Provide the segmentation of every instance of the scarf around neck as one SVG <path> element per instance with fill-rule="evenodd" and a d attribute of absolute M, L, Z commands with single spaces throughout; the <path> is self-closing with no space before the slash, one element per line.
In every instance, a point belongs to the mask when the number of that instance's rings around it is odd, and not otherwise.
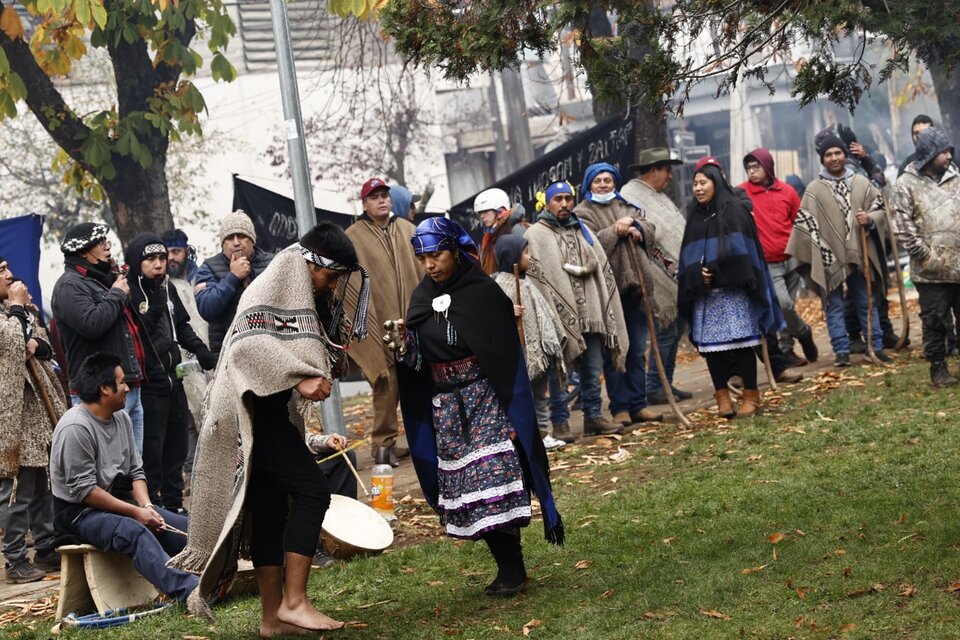
<path fill-rule="evenodd" d="M 584 237 L 589 245 L 593 246 L 594 242 L 592 235 L 586 226 L 579 219 L 572 211 L 567 221 L 562 221 L 545 209 L 539 213 L 537 220 L 542 221 L 552 226 L 560 228 L 566 228 L 579 227 Z"/>

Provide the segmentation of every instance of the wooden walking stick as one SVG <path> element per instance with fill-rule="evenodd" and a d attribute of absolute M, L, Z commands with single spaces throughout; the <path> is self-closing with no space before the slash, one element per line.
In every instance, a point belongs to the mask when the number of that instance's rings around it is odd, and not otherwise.
<path fill-rule="evenodd" d="M 892 223 L 892 217 L 888 200 L 884 197 L 885 208 L 888 220 L 887 229 L 892 252 L 894 257 L 895 273 L 897 286 L 901 308 L 901 318 L 902 328 L 900 337 L 894 347 L 894 349 L 899 351 L 905 347 L 909 338 L 910 325 L 902 267 L 900 263 L 899 247 Z"/>
<path fill-rule="evenodd" d="M 768 344 L 766 338 L 766 334 L 762 332 L 760 337 L 761 343 L 761 348 L 764 365 L 770 387 L 774 391 L 778 390 L 778 385 L 775 379 L 775 375 L 773 373 Z"/>
<path fill-rule="evenodd" d="M 61 416 L 58 416 L 46 387 L 42 382 L 42 377 L 35 359 L 32 357 L 26 360 L 27 369 L 33 383 L 39 394 L 52 425 L 56 426 Z"/>
<path fill-rule="evenodd" d="M 866 285 L 867 305 L 866 348 L 867 357 L 873 364 L 882 364 L 877 357 L 872 342 L 873 335 L 872 318 L 873 309 L 872 286 L 866 227 L 858 222 L 857 223 L 859 233 L 862 258 L 862 267 Z"/>
<path fill-rule="evenodd" d="M 515 263 L 513 265 L 513 272 L 516 290 L 517 305 L 522 307 L 521 290 L 521 286 L 519 268 L 519 264 Z M 522 317 L 517 317 L 516 319 L 520 342 L 525 352 L 525 336 Z"/>
<path fill-rule="evenodd" d="M 689 429 L 693 428 L 692 424 L 676 403 L 671 384 L 666 372 L 662 359 L 656 334 L 656 328 L 653 314 L 643 275 L 643 269 L 633 247 L 629 247 L 628 253 L 633 263 L 634 268 L 637 273 L 648 327 L 648 331 L 651 350 L 658 372 L 662 387 L 665 391 L 665 395 L 672 410 L 682 424 Z"/>

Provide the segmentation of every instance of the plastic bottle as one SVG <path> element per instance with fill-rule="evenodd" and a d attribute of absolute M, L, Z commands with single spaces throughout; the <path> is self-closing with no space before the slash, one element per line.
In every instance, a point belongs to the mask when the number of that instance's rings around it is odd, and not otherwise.
<path fill-rule="evenodd" d="M 395 520 L 393 491 L 394 473 L 393 469 L 389 462 L 389 450 L 385 447 L 379 447 L 376 453 L 374 466 L 371 473 L 371 506 L 387 521 Z"/>
<path fill-rule="evenodd" d="M 177 379 L 182 379 L 192 373 L 202 372 L 203 370 L 196 357 L 189 359 L 190 360 L 183 361 L 176 366 L 175 370 Z"/>

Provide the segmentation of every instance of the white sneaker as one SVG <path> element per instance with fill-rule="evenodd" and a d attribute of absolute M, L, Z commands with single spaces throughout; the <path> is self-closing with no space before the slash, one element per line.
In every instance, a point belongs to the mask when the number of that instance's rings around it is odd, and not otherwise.
<path fill-rule="evenodd" d="M 563 441 L 558 439 L 549 434 L 543 437 L 543 442 L 545 449 L 549 450 L 562 448 L 567 444 Z"/>

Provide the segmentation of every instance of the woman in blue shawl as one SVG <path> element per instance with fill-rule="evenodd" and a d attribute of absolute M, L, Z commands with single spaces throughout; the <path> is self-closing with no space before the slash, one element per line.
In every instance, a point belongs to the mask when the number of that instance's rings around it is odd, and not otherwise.
<path fill-rule="evenodd" d="M 431 218 L 421 223 L 410 241 L 427 274 L 412 295 L 407 318 L 386 338 L 398 351 L 401 407 L 414 464 L 426 500 L 439 514 L 448 536 L 486 541 L 499 567 L 496 579 L 484 589 L 489 596 L 509 596 L 524 590 L 526 579 L 519 528 L 528 524 L 531 516 L 529 491 L 534 490 L 541 504 L 547 541 L 563 544 L 563 526 L 552 497 L 546 454 L 537 427 L 532 394 L 517 329 L 512 302 L 478 266 L 476 246 L 461 226 L 443 218 Z"/>

